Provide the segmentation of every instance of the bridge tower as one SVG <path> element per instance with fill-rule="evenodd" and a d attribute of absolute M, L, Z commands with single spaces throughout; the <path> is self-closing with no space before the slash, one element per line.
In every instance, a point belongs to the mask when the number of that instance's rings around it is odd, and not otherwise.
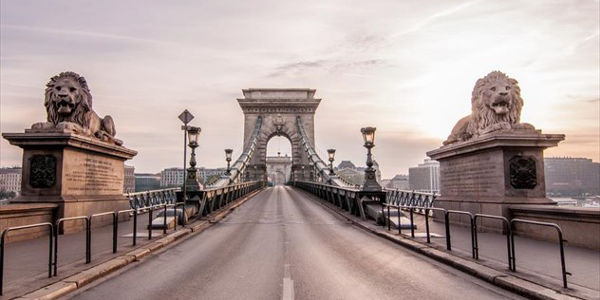
<path fill-rule="evenodd" d="M 259 89 L 242 89 L 244 97 L 237 100 L 244 113 L 244 150 L 251 144 L 251 136 L 258 118 L 262 116 L 262 124 L 256 146 L 256 151 L 253 153 L 243 178 L 251 180 L 258 179 L 266 179 L 266 165 L 267 143 L 274 136 L 284 136 L 290 141 L 292 148 L 292 180 L 298 180 L 307 179 L 311 176 L 312 168 L 309 164 L 308 156 L 303 147 L 301 135 L 298 131 L 297 118 L 299 118 L 305 131 L 306 137 L 314 148 L 314 114 L 321 100 L 314 98 L 315 89 L 283 89 L 261 88 Z"/>

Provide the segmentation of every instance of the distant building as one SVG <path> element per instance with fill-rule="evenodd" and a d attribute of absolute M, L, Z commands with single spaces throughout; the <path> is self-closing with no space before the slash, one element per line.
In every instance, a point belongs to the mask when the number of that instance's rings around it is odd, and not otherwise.
<path fill-rule="evenodd" d="M 431 192 L 438 193 L 440 185 L 439 174 L 439 162 L 435 161 L 436 160 L 425 159 L 423 163 L 418 165 L 417 167 L 409 168 L 409 189 L 412 190 L 424 192 Z"/>
<path fill-rule="evenodd" d="M 408 175 L 398 174 L 399 175 L 395 175 L 392 179 L 390 179 L 388 183 L 384 185 L 387 188 L 402 190 L 409 190 L 410 188 L 409 181 L 409 177 Z"/>
<path fill-rule="evenodd" d="M 136 192 L 152 190 L 160 189 L 160 178 L 161 178 L 160 174 L 140 173 L 136 173 L 135 176 L 135 190 Z"/>
<path fill-rule="evenodd" d="M 160 174 L 160 188 L 175 187 L 179 187 L 183 185 L 184 177 L 184 170 L 181 168 L 169 168 L 162 170 Z"/>
<path fill-rule="evenodd" d="M 162 170 L 160 174 L 160 188 L 179 187 L 183 186 L 184 176 L 184 170 L 181 168 L 177 168 L 173 167 Z M 214 183 L 218 178 L 226 172 L 226 168 L 213 168 L 211 169 L 207 168 L 201 167 L 197 169 L 197 179 L 202 185 Z"/>
<path fill-rule="evenodd" d="M 336 174 L 343 180 L 353 185 L 364 185 L 364 174 L 366 167 L 357 167 L 350 161 L 343 161 L 334 169 Z M 377 161 L 373 160 L 373 167 L 376 171 L 376 181 L 382 184 L 381 176 L 381 172 L 379 168 Z"/>
<path fill-rule="evenodd" d="M 342 169 L 346 168 L 351 169 L 356 169 L 356 167 L 352 162 L 347 160 L 343 160 L 337 167 L 338 169 Z"/>
<path fill-rule="evenodd" d="M 268 181 L 276 185 L 282 185 L 286 183 L 291 180 L 291 173 L 292 161 L 291 157 L 286 155 L 284 156 L 266 156 L 266 169 Z"/>
<path fill-rule="evenodd" d="M 13 192 L 16 197 L 20 194 L 21 186 L 21 177 L 22 169 L 19 167 L 12 167 L 8 168 L 0 168 L 0 192 L 9 193 Z"/>
<path fill-rule="evenodd" d="M 544 167 L 546 190 L 549 194 L 570 196 L 574 196 L 586 194 L 592 194 L 596 195 L 600 194 L 600 163 L 594 163 L 591 159 L 583 158 L 559 157 L 550 157 L 544 159 Z"/>
<path fill-rule="evenodd" d="M 221 176 L 225 174 L 227 169 L 225 168 L 206 168 L 202 167 L 197 170 L 197 177 L 199 181 L 203 184 L 210 184 L 208 185 L 215 183 Z"/>
<path fill-rule="evenodd" d="M 134 170 L 135 170 L 134 166 L 125 165 L 124 168 L 124 186 L 123 190 L 125 194 L 126 193 L 135 192 L 135 179 Z"/>

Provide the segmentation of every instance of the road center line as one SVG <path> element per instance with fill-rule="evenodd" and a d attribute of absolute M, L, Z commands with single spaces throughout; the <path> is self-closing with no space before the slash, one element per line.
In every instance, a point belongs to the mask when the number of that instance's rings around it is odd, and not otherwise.
<path fill-rule="evenodd" d="M 293 300 L 294 298 L 294 286 L 293 281 L 291 278 L 291 274 L 289 269 L 290 265 L 289 264 L 285 264 L 284 266 L 284 270 L 283 287 L 282 300 Z"/>

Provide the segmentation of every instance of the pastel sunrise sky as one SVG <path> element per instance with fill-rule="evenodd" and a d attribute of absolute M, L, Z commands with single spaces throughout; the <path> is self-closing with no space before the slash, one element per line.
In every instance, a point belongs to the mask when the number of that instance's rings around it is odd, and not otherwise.
<path fill-rule="evenodd" d="M 234 148 L 234 158 L 242 152 L 243 114 L 236 101 L 243 88 L 314 88 L 322 102 L 315 115 L 316 147 L 323 159 L 327 148 L 337 148 L 336 160 L 350 160 L 363 166 L 365 157 L 360 127 L 377 126 L 375 154 L 385 179 L 404 172 L 425 159 L 425 152 L 439 147 L 458 119 L 470 113 L 470 97 L 475 81 L 493 70 L 500 70 L 519 81 L 525 103 L 521 119 L 548 133 L 564 133 L 568 137 L 559 146 L 545 151 L 546 156 L 588 157 L 598 162 L 600 154 L 600 52 L 599 29 L 600 9 L 598 0 L 448 1 L 321 1 L 59 1 L 1 0 L 0 75 L 0 132 L 21 132 L 35 122 L 45 121 L 46 114 L 42 105 L 45 82 L 60 71 L 72 70 L 86 77 L 94 98 L 94 110 L 101 115 L 110 114 L 115 119 L 118 138 L 140 153 L 131 161 L 137 172 L 155 172 L 182 164 L 182 133 L 177 115 L 187 107 L 196 117 L 192 124 L 202 127 L 198 157 L 200 165 L 211 167 L 225 166 L 223 148 Z M 22 151 L 2 139 L 0 152 L 1 166 L 21 165 Z M 290 151 L 285 141 L 270 142 L 269 153 Z"/>

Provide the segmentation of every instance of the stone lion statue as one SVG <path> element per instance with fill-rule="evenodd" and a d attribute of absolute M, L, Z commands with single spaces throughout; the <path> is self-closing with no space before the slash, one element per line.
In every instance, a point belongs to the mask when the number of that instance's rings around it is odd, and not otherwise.
<path fill-rule="evenodd" d="M 112 117 L 108 116 L 101 118 L 92 110 L 92 97 L 85 78 L 73 72 L 68 71 L 52 77 L 46 85 L 44 106 L 47 112 L 47 122 L 33 124 L 31 129 L 50 129 L 69 130 L 73 132 L 94 137 L 106 142 L 122 145 L 122 141 L 114 138 L 116 131 Z"/>
<path fill-rule="evenodd" d="M 477 80 L 472 93 L 471 106 L 472 104 L 472 113 L 457 122 L 447 140 L 443 142 L 444 146 L 450 144 L 471 139 L 480 135 L 500 130 L 521 129 L 535 129 L 532 125 L 525 123 L 519 123 L 521 111 L 523 104 L 517 80 L 511 78 L 499 71 L 493 71 L 484 77 Z"/>

